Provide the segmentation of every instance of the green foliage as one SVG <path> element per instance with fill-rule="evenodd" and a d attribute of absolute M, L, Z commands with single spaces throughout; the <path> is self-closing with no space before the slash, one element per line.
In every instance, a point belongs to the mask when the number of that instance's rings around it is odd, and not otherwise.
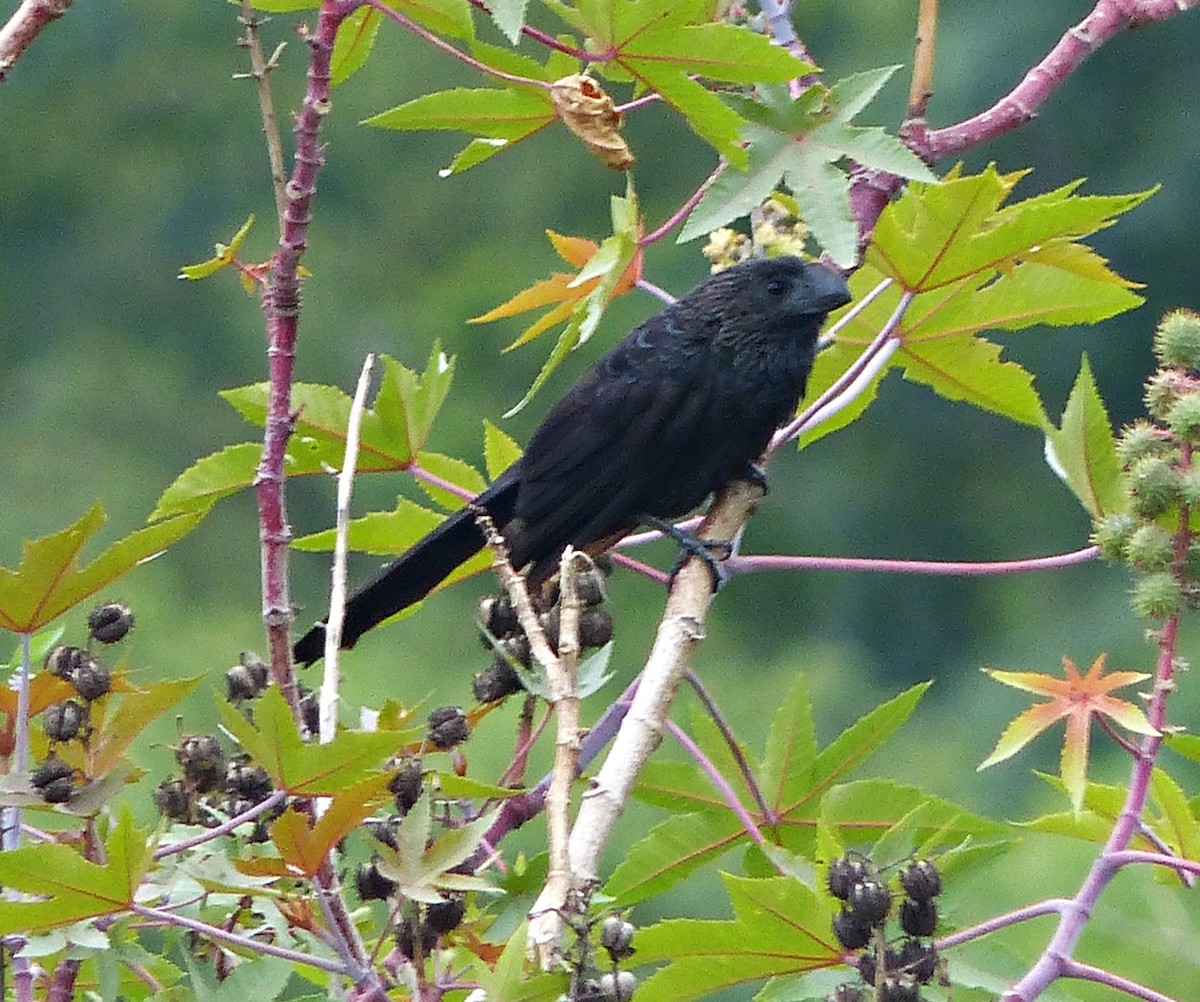
<path fill-rule="evenodd" d="M 1094 519 L 1101 519 L 1108 515 L 1124 512 L 1128 506 L 1128 496 L 1123 484 L 1110 421 L 1094 380 L 1086 354 L 1075 384 L 1064 411 L 1060 429 L 1048 423 L 1045 427 L 1047 461 Z"/>
<path fill-rule="evenodd" d="M 398 752 L 405 744 L 419 739 L 421 730 L 364 732 L 340 731 L 336 742 L 320 745 L 305 743 L 301 738 L 289 707 L 277 689 L 271 688 L 256 702 L 254 723 L 226 703 L 218 704 L 223 724 L 255 762 L 263 767 L 276 787 L 297 795 L 331 795 L 362 782 L 378 771 L 387 757 Z"/>
<path fill-rule="evenodd" d="M 130 813 L 126 810 L 120 813 L 119 818 L 104 842 L 105 863 L 97 864 L 84 859 L 75 848 L 56 844 L 33 845 L 0 854 L 0 881 L 5 887 L 40 897 L 35 901 L 0 901 L 0 935 L 34 932 L 71 924 L 80 920 L 125 911 L 133 902 L 141 882 L 151 863 L 151 848 L 146 834 L 135 827 Z"/>
<path fill-rule="evenodd" d="M 104 509 L 98 502 L 75 523 L 56 533 L 24 543 L 21 562 L 15 570 L 0 567 L 0 628 L 17 633 L 32 633 L 48 624 L 60 615 L 118 580 L 137 566 L 155 557 L 190 531 L 202 518 L 204 512 L 183 514 L 157 525 L 136 531 L 114 543 L 82 568 L 78 566 L 82 549 L 106 520 Z"/>
<path fill-rule="evenodd" d="M 694 740 L 721 774 L 730 778 L 743 808 L 770 841 L 803 856 L 812 856 L 819 827 L 847 842 L 873 841 L 887 831 L 896 839 L 900 826 L 912 844 L 895 851 L 898 859 L 921 843 L 923 852 L 941 851 L 964 840 L 980 843 L 1003 843 L 1007 829 L 911 787 L 881 782 L 838 784 L 886 742 L 909 717 L 929 684 L 917 685 L 865 715 L 822 750 L 817 745 L 804 677 L 799 674 L 774 716 L 761 763 L 748 748 L 739 751 L 770 814 L 763 814 L 723 736 L 705 716 L 693 720 Z M 750 835 L 715 788 L 689 764 L 653 761 L 643 771 L 634 795 L 673 814 L 627 852 L 603 888 L 617 905 L 627 905 L 664 891 L 733 848 L 751 846 Z"/>
<path fill-rule="evenodd" d="M 700 998 L 712 992 L 747 982 L 840 966 L 842 951 L 829 928 L 835 910 L 831 899 L 787 877 L 753 879 L 721 874 L 735 917 L 729 921 L 714 921 L 679 919 L 663 921 L 638 933 L 639 960 L 669 962 L 639 986 L 637 997 L 652 1002 Z"/>
<path fill-rule="evenodd" d="M 793 193 L 815 238 L 838 264 L 849 269 L 857 261 L 857 230 L 848 205 L 849 179 L 837 165 L 847 159 L 918 180 L 935 181 L 928 168 L 896 139 L 880 129 L 856 127 L 849 123 L 876 95 L 898 67 L 892 66 L 847 77 L 829 88 L 815 84 L 795 99 L 784 85 L 758 87 L 758 100 L 739 98 L 730 101 L 746 120 L 741 133 L 748 144 L 747 163 L 743 171 L 725 171 L 707 191 L 689 217 L 678 239 L 682 242 L 700 237 L 746 214 L 766 200 L 782 179 Z"/>
<path fill-rule="evenodd" d="M 383 376 L 372 407 L 365 410 L 360 428 L 359 472 L 395 472 L 426 461 L 423 446 L 453 381 L 454 359 L 446 357 L 435 342 L 424 375 L 419 375 L 387 356 L 382 356 Z M 322 473 L 342 465 L 352 398 L 337 387 L 295 383 L 291 400 L 300 413 L 289 449 L 289 476 Z M 252 486 L 261 456 L 261 444 L 245 443 L 228 447 L 196 462 L 173 482 L 161 496 L 152 515 L 153 520 L 190 512 L 206 512 L 217 500 Z M 267 411 L 268 384 L 262 383 L 222 392 L 221 396 L 247 421 L 263 428 Z M 438 465 L 442 459 L 432 454 L 430 465 Z"/>
<path fill-rule="evenodd" d="M 851 279 L 851 290 L 857 300 L 887 279 L 891 284 L 842 328 L 834 345 L 819 356 L 809 387 L 812 398 L 833 384 L 883 328 L 899 341 L 897 350 L 849 405 L 803 437 L 808 443 L 855 420 L 872 401 L 876 384 L 892 369 L 898 368 L 906 378 L 927 385 L 945 399 L 964 401 L 1022 424 L 1047 427 L 1044 411 L 1029 372 L 1014 362 L 1002 360 L 1000 347 L 979 335 L 988 329 L 1019 330 L 1037 324 L 1060 326 L 1097 322 L 1141 304 L 1142 299 L 1088 247 L 1079 241 L 1143 202 L 1153 191 L 1121 196 L 1077 196 L 1078 182 L 1015 204 L 1004 204 L 1022 173 L 1002 175 L 992 167 L 975 176 L 952 172 L 940 185 L 914 183 L 880 215 L 864 264 Z M 903 296 L 912 297 L 900 314 Z"/>

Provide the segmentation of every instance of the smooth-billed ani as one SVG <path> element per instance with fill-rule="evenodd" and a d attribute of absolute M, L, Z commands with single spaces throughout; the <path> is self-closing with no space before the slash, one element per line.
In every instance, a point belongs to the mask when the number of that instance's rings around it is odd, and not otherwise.
<path fill-rule="evenodd" d="M 506 539 L 514 568 L 526 567 L 533 584 L 551 577 L 567 543 L 594 554 L 605 550 L 647 518 L 670 519 L 690 511 L 727 482 L 744 474 L 765 448 L 774 430 L 794 413 L 814 361 L 818 332 L 828 312 L 850 301 L 844 278 L 821 265 L 785 257 L 747 261 L 716 274 L 645 322 L 595 363 L 549 411 L 520 459 L 475 500 L 486 509 Z M 485 545 L 469 506 L 457 512 L 376 575 L 347 600 L 341 647 L 351 648 L 365 631 L 424 597 L 453 570 Z M 295 661 L 310 664 L 324 653 L 324 624 L 318 623 L 294 645 Z"/>

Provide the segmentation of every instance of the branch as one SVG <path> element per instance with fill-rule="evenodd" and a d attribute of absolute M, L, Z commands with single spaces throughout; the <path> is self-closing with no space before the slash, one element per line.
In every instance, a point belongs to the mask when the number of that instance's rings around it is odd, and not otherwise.
<path fill-rule="evenodd" d="M 579 653 L 579 621 L 583 603 L 577 588 L 577 572 L 581 565 L 591 565 L 586 556 L 568 545 L 560 561 L 560 622 L 557 660 L 547 673 L 548 700 L 556 717 L 556 734 L 554 762 L 546 803 L 549 862 L 546 883 L 529 912 L 530 921 L 527 938 L 529 948 L 538 952 L 542 971 L 556 970 L 561 960 L 562 925 L 569 906 L 568 900 L 573 883 L 568 858 L 569 821 L 571 786 L 577 774 L 581 732 L 576 671 Z"/>
<path fill-rule="evenodd" d="M 760 571 L 803 570 L 828 570 L 946 576 L 985 576 L 1060 568 L 1088 562 L 1097 558 L 1098 546 L 1089 546 L 1074 551 L 1042 557 L 993 561 L 934 561 L 869 558 L 768 555 L 734 556 L 723 562 L 723 568 L 731 575 Z"/>
<path fill-rule="evenodd" d="M 4 82 L 11 69 L 29 46 L 48 24 L 65 14 L 72 4 L 72 0 L 23 0 L 16 12 L 0 29 L 0 82 Z"/>
<path fill-rule="evenodd" d="M 1103 848 L 1072 902 L 1073 907 L 1062 913 L 1058 928 L 1040 957 L 1026 975 L 1002 996 L 1001 1002 L 1032 1002 L 1056 979 L 1085 968 L 1072 960 L 1072 953 L 1103 891 L 1121 867 L 1133 837 L 1138 833 L 1148 794 L 1155 761 L 1163 740 L 1167 697 L 1173 689 L 1178 661 L 1176 657 L 1180 617 L 1178 612 L 1167 619 L 1159 635 L 1159 647 L 1154 686 L 1147 712 L 1147 720 L 1158 733 L 1146 736 L 1139 744 L 1124 805 Z M 1191 540 L 1189 507 L 1185 504 L 1181 508 L 1174 544 L 1176 557 L 1181 561 L 1186 558 Z M 1183 470 L 1191 469 L 1192 449 L 1190 443 L 1184 442 L 1181 447 L 1180 465 Z M 1168 998 L 1154 993 L 1140 997 L 1160 1002 Z"/>
<path fill-rule="evenodd" d="M 698 558 L 689 559 L 677 573 L 655 641 L 641 676 L 638 690 L 605 762 L 584 795 L 570 839 L 570 866 L 581 894 L 588 896 L 599 882 L 600 857 L 636 779 L 652 751 L 658 746 L 673 699 L 688 669 L 691 652 L 704 635 L 705 618 L 712 599 L 710 571 Z M 760 487 L 745 481 L 734 481 L 720 491 L 701 527 L 701 538 L 733 539 L 763 495 Z"/>
<path fill-rule="evenodd" d="M 241 15 L 239 19 L 246 30 L 245 36 L 238 43 L 248 49 L 252 71 L 247 74 L 235 74 L 234 79 L 248 78 L 254 81 L 268 154 L 279 228 L 282 234 L 287 203 L 283 148 L 269 85 L 269 74 L 275 68 L 286 43 L 281 43 L 268 60 L 264 54 L 258 29 L 265 19 L 260 19 L 254 14 L 249 0 L 241 0 Z"/>
<path fill-rule="evenodd" d="M 369 353 L 363 363 L 348 419 L 344 457 L 337 483 L 335 545 L 332 565 L 329 613 L 326 622 L 322 681 L 319 699 L 319 741 L 323 744 L 330 743 L 336 736 L 338 703 L 340 687 L 340 651 L 345 613 L 348 539 L 351 499 L 358 455 L 361 424 L 375 356 Z M 328 804 L 323 797 L 317 804 Z"/>

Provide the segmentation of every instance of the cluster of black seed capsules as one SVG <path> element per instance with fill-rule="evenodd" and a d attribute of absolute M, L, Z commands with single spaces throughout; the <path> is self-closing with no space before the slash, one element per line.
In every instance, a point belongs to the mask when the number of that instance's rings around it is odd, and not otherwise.
<path fill-rule="evenodd" d="M 833 932 L 846 950 L 862 950 L 856 962 L 862 983 L 841 985 L 829 1002 L 921 1002 L 921 986 L 928 984 L 939 971 L 939 957 L 931 941 L 939 918 L 935 899 L 941 892 L 941 875 L 933 863 L 924 859 L 910 862 L 900 869 L 897 880 L 903 896 L 896 914 L 903 936 L 888 939 L 886 929 L 896 896 L 886 880 L 868 859 L 849 853 L 832 862 L 828 874 L 829 893 L 844 903 L 833 921 Z"/>
<path fill-rule="evenodd" d="M 112 683 L 111 670 L 91 649 L 93 642 L 106 645 L 117 643 L 125 637 L 133 626 L 134 618 L 128 606 L 113 602 L 95 607 L 87 617 L 88 639 L 85 647 L 59 645 L 49 650 L 44 661 L 45 671 L 69 683 L 75 696 L 50 705 L 42 713 L 43 729 L 50 743 L 50 751 L 45 761 L 33 771 L 32 785 L 48 803 L 68 803 L 76 790 L 78 777 L 75 770 L 58 756 L 55 746 L 78 740 L 86 744 L 91 732 L 91 705 L 110 691 Z"/>
<path fill-rule="evenodd" d="M 508 595 L 486 596 L 481 600 L 479 614 L 484 645 L 494 653 L 492 664 L 474 677 L 473 686 L 474 697 L 481 703 L 495 702 L 523 689 L 520 669 L 528 669 L 533 661 L 529 644 Z M 605 578 L 611 569 L 611 560 L 605 556 L 596 558 L 592 569 L 575 574 L 575 588 L 584 606 L 579 619 L 578 642 L 581 649 L 601 648 L 613 638 L 612 614 L 602 606 L 606 598 Z M 543 601 L 545 611 L 539 612 L 539 620 L 551 648 L 558 653 L 561 611 L 556 587 Z"/>
<path fill-rule="evenodd" d="M 270 797 L 274 791 L 267 773 L 243 754 L 228 757 L 214 734 L 189 734 L 181 737 L 173 752 L 182 775 L 167 778 L 154 789 L 153 800 L 163 816 L 171 820 L 213 828 L 232 818 L 244 814 Z M 261 694 L 269 685 L 268 666 L 255 654 L 244 651 L 238 663 L 225 674 L 229 699 L 250 716 L 249 702 Z M 268 837 L 267 824 L 282 812 L 284 805 L 280 804 L 277 809 L 258 815 L 249 836 L 251 842 L 265 842 Z"/>
<path fill-rule="evenodd" d="M 1146 382 L 1145 401 L 1149 417 L 1125 427 L 1115 443 L 1126 493 L 1123 506 L 1110 503 L 1108 512 L 1095 523 L 1093 538 L 1104 558 L 1127 563 L 1135 574 L 1130 600 L 1137 615 L 1162 620 L 1186 608 L 1200 609 L 1200 544 L 1191 531 L 1180 532 L 1183 510 L 1193 515 L 1200 509 L 1200 465 L 1195 454 L 1200 442 L 1200 315 L 1186 309 L 1167 312 L 1155 332 L 1153 345 L 1158 365 Z"/>
<path fill-rule="evenodd" d="M 417 964 L 430 955 L 442 937 L 452 932 L 462 923 L 466 912 L 466 896 L 460 893 L 444 892 L 444 901 L 428 903 L 404 901 L 399 903 L 394 931 L 397 948 L 405 958 Z M 379 842 L 393 850 L 398 850 L 397 835 L 398 826 L 420 797 L 424 788 L 425 774 L 420 755 L 411 755 L 390 762 L 392 773 L 388 788 L 394 798 L 394 813 L 387 817 L 371 819 L 367 825 L 368 832 Z M 465 773 L 465 764 L 456 750 L 471 734 L 470 720 L 460 707 L 444 706 L 430 711 L 424 745 L 436 751 L 455 751 L 454 768 L 460 775 Z M 370 860 L 360 865 L 355 875 L 355 886 L 361 900 L 390 900 L 397 894 L 397 884 L 384 872 L 387 868 L 379 853 L 374 853 Z M 474 872 L 469 865 L 463 864 L 450 871 L 468 874 Z"/>

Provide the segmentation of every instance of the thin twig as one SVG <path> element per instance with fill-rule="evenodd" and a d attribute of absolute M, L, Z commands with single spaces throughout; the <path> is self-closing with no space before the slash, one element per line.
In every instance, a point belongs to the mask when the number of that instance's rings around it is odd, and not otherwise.
<path fill-rule="evenodd" d="M 0 29 L 0 82 L 4 81 L 12 67 L 47 25 L 65 14 L 74 0 L 23 0 L 17 10 Z"/>
<path fill-rule="evenodd" d="M 274 110 L 268 75 L 275 67 L 283 49 L 283 43 L 278 47 L 269 59 L 264 54 L 258 29 L 263 22 L 253 11 L 250 0 L 241 0 L 241 13 L 240 20 L 245 29 L 245 37 L 239 42 L 249 51 L 251 72 L 245 75 L 254 81 L 267 150 L 276 207 L 279 231 L 282 236 L 287 202 L 285 190 L 287 180 L 284 162 L 283 146 Z"/>
<path fill-rule="evenodd" d="M 338 476 L 335 539 L 329 609 L 325 630 L 324 665 L 319 701 L 319 743 L 325 744 L 334 740 L 337 728 L 337 712 L 340 688 L 340 650 L 345 612 L 347 576 L 348 539 L 354 478 L 358 457 L 360 431 L 375 357 L 369 353 L 364 360 L 349 415 L 342 468 Z M 325 799 L 317 803 L 328 805 Z"/>
<path fill-rule="evenodd" d="M 924 118 L 933 90 L 933 78 L 938 12 L 938 0 L 919 0 L 913 74 L 910 86 L 907 115 L 908 120 Z"/>

